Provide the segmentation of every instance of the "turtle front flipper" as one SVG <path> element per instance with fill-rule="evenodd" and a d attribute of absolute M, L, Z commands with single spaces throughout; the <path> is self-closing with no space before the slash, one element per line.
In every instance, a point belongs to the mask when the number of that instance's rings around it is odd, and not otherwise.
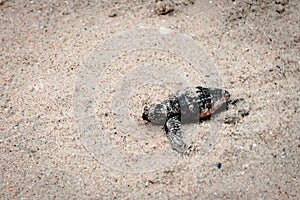
<path fill-rule="evenodd" d="M 173 149 L 180 153 L 184 153 L 186 149 L 187 145 L 183 142 L 183 139 L 181 130 L 181 126 L 180 117 L 178 116 L 174 116 L 170 118 L 169 118 L 165 124 L 164 127 L 166 131 L 167 137 L 168 138 Z"/>

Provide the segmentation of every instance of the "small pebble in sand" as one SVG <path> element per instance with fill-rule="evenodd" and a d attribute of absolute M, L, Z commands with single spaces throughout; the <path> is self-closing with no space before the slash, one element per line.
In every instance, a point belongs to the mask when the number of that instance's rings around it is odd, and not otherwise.
<path fill-rule="evenodd" d="M 108 17 L 116 17 L 117 15 L 117 10 L 113 8 L 109 10 L 108 13 Z"/>
<path fill-rule="evenodd" d="M 174 6 L 172 2 L 170 1 L 158 1 L 155 5 L 155 10 L 158 15 L 164 15 L 169 13 L 173 11 L 174 11 Z"/>

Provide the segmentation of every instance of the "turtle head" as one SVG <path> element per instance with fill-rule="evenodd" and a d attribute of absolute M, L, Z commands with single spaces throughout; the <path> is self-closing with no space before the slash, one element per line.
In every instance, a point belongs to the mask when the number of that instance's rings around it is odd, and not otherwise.
<path fill-rule="evenodd" d="M 154 124 L 161 125 L 165 124 L 167 118 L 168 112 L 167 105 L 163 104 L 150 104 L 148 107 L 148 105 L 144 107 L 144 110 L 142 116 L 143 120 L 145 120 Z"/>

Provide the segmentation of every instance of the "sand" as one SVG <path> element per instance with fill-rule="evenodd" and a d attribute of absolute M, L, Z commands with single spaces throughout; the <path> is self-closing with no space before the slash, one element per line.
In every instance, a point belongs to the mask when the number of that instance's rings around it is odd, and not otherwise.
<path fill-rule="evenodd" d="M 131 1 L 125 0 L 101 1 L 22 1 L 2 0 L 0 6 L 0 110 L 0 199 L 243 199 L 299 199 L 300 189 L 299 173 L 300 141 L 299 115 L 300 41 L 300 2 L 296 0 L 255 0 L 237 1 L 205 0 Z M 193 147 L 189 155 L 181 155 L 172 150 L 163 129 L 144 122 L 141 117 L 143 107 L 146 103 L 163 101 L 172 92 L 185 87 L 199 85 L 226 88 L 233 98 L 244 98 L 250 105 L 250 114 L 234 124 L 226 124 L 220 116 L 215 116 L 212 120 L 199 124 L 183 125 L 184 137 Z"/>

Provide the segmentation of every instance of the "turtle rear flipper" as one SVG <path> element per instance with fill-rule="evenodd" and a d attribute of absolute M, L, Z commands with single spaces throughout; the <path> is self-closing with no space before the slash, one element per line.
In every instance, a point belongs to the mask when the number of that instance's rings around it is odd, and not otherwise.
<path fill-rule="evenodd" d="M 240 98 L 238 99 L 236 99 L 228 101 L 227 105 L 227 109 L 234 109 L 238 111 L 239 115 L 241 115 L 243 117 L 249 114 L 250 110 L 250 106 L 249 105 L 245 100 L 246 99 Z"/>
<path fill-rule="evenodd" d="M 164 128 L 165 128 L 167 136 L 167 138 L 168 138 L 172 148 L 173 149 L 180 153 L 184 153 L 186 151 L 187 147 L 187 146 L 183 141 L 183 139 L 181 129 L 181 123 L 179 118 L 180 118 L 179 116 L 176 116 L 169 118 L 165 124 Z"/>
<path fill-rule="evenodd" d="M 237 99 L 231 100 L 227 102 L 227 112 L 223 113 L 223 118 L 225 123 L 230 124 L 235 124 L 239 122 L 242 118 L 248 115 L 250 111 L 250 107 L 248 103 L 242 98 Z"/>

